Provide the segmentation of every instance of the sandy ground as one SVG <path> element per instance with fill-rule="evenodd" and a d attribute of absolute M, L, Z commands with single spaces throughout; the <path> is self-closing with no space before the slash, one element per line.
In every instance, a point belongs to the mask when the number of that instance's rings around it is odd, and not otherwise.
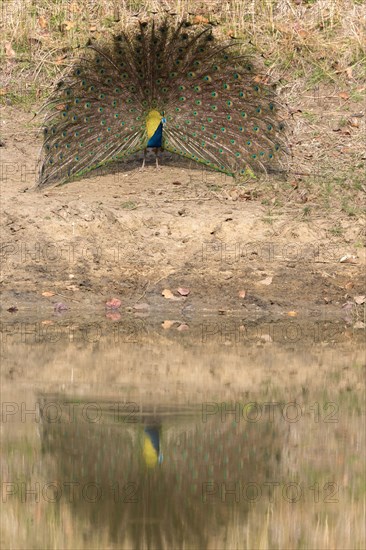
<path fill-rule="evenodd" d="M 106 301 L 116 297 L 122 301 L 120 313 L 138 304 L 147 315 L 156 312 L 168 320 L 174 312 L 190 312 L 198 318 L 206 314 L 236 314 L 259 319 L 309 318 L 320 315 L 324 318 L 348 318 L 348 323 L 362 323 L 362 303 L 365 251 L 356 244 L 363 224 L 355 218 L 346 220 L 342 237 L 331 235 L 329 229 L 339 214 L 327 212 L 308 221 L 288 204 L 268 222 L 265 208 L 259 200 L 253 200 L 245 187 L 236 188 L 233 179 L 164 158 L 161 170 L 156 170 L 152 161 L 142 173 L 137 161 L 127 166 L 122 165 L 112 174 L 95 173 L 90 177 L 41 192 L 35 190 L 35 168 L 40 144 L 31 115 L 21 114 L 11 107 L 2 108 L 3 130 L 1 198 L 1 216 L 3 317 L 52 315 L 56 303 L 68 306 L 67 314 L 104 314 Z M 178 288 L 189 289 L 188 296 L 180 296 Z M 173 295 L 161 295 L 167 288 Z"/>

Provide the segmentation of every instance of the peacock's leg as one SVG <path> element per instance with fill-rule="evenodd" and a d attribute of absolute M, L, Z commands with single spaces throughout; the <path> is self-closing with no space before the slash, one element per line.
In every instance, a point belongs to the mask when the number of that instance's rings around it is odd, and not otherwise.
<path fill-rule="evenodd" d="M 159 163 L 159 149 L 161 148 L 157 147 L 153 149 L 155 150 L 154 151 L 156 156 L 156 169 L 160 170 Z"/>
<path fill-rule="evenodd" d="M 140 171 L 143 171 L 145 166 L 146 158 L 147 149 L 145 147 L 144 152 L 144 154 L 142 166 L 141 165 Z"/>

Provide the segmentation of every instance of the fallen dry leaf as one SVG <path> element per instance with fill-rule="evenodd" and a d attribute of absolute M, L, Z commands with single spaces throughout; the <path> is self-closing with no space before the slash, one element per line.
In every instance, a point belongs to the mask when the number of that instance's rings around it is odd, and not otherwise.
<path fill-rule="evenodd" d="M 113 321 L 117 321 L 121 319 L 121 314 L 118 312 L 109 312 L 107 313 L 106 314 L 106 318 L 107 318 Z"/>
<path fill-rule="evenodd" d="M 134 303 L 133 309 L 136 310 L 140 311 L 147 310 L 150 308 L 149 304 L 145 303 L 136 303 L 135 305 Z"/>
<path fill-rule="evenodd" d="M 238 294 L 239 298 L 244 299 L 246 295 L 246 291 L 244 290 L 240 290 Z"/>
<path fill-rule="evenodd" d="M 38 19 L 38 23 L 39 25 L 42 29 L 46 29 L 47 27 L 47 21 L 45 17 L 44 16 L 40 16 Z"/>
<path fill-rule="evenodd" d="M 161 325 L 163 329 L 169 329 L 176 324 L 179 324 L 179 321 L 173 320 L 164 320 Z"/>
<path fill-rule="evenodd" d="M 348 79 L 352 79 L 353 77 L 353 71 L 352 67 L 347 67 L 345 71 Z"/>
<path fill-rule="evenodd" d="M 350 281 L 346 283 L 344 287 L 346 289 L 352 289 L 354 287 L 354 283 L 351 281 Z"/>
<path fill-rule="evenodd" d="M 170 289 L 164 289 L 162 292 L 162 296 L 163 296 L 167 299 L 174 299 L 176 298 Z"/>
<path fill-rule="evenodd" d="M 65 55 L 61 55 L 57 57 L 54 61 L 55 64 L 59 65 L 63 63 L 63 61 L 68 57 Z"/>
<path fill-rule="evenodd" d="M 273 278 L 274 277 L 270 276 L 266 278 L 261 281 L 259 281 L 259 284 L 268 286 L 269 285 L 272 283 Z"/>
<path fill-rule="evenodd" d="M 190 292 L 190 289 L 182 287 L 178 287 L 180 288 L 177 288 L 177 292 L 182 296 L 188 296 Z"/>
<path fill-rule="evenodd" d="M 47 297 L 51 297 L 55 295 L 55 292 L 49 291 L 44 291 L 43 293 L 42 291 L 42 296 Z"/>
<path fill-rule="evenodd" d="M 355 256 L 348 254 L 344 256 L 338 261 L 341 263 L 357 263 Z"/>
<path fill-rule="evenodd" d="M 349 93 L 345 92 L 340 92 L 339 95 L 340 98 L 344 100 L 348 100 L 350 96 L 349 97 Z"/>
<path fill-rule="evenodd" d="M 113 298 L 107 302 L 105 304 L 108 309 L 118 309 L 121 305 L 122 304 L 121 300 L 120 300 L 116 298 Z"/>
<path fill-rule="evenodd" d="M 355 296 L 354 299 L 355 303 L 359 305 L 360 305 L 364 304 L 366 300 L 366 296 L 364 295 L 358 295 L 360 296 Z"/>
<path fill-rule="evenodd" d="M 54 310 L 55 312 L 59 312 L 68 310 L 68 306 L 65 304 L 61 302 L 54 304 Z"/>
<path fill-rule="evenodd" d="M 72 30 L 75 26 L 75 22 L 73 21 L 67 20 L 63 22 L 62 23 L 62 28 L 67 31 Z"/>
<path fill-rule="evenodd" d="M 253 77 L 253 82 L 259 83 L 262 84 L 269 84 L 269 79 L 267 75 L 262 75 L 258 74 Z"/>
<path fill-rule="evenodd" d="M 5 48 L 5 54 L 7 58 L 14 58 L 16 55 L 16 53 L 12 47 L 11 43 L 9 42 L 5 42 L 4 46 Z"/>
<path fill-rule="evenodd" d="M 351 126 L 357 128 L 359 127 L 360 123 L 359 124 L 359 119 L 356 117 L 350 117 L 349 121 L 348 121 L 350 125 Z"/>
<path fill-rule="evenodd" d="M 193 24 L 205 24 L 209 23 L 209 22 L 208 18 L 201 15 L 196 15 L 193 20 Z"/>

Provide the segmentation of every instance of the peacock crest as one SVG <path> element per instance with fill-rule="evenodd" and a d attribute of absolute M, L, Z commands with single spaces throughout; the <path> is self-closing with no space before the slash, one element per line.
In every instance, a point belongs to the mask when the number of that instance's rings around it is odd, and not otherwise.
<path fill-rule="evenodd" d="M 149 147 L 159 147 L 213 169 L 233 176 L 251 174 L 277 167 L 286 144 L 284 126 L 280 119 L 280 109 L 273 89 L 262 83 L 252 63 L 238 52 L 238 40 L 221 41 L 214 36 L 211 25 L 193 25 L 187 20 L 174 22 L 167 19 L 140 21 L 114 38 L 111 44 L 106 45 L 90 42 L 71 69 L 57 85 L 44 107 L 46 113 L 43 126 L 44 140 L 41 156 L 38 187 L 44 187 L 53 184 L 66 182 L 99 167 L 128 157 Z"/>

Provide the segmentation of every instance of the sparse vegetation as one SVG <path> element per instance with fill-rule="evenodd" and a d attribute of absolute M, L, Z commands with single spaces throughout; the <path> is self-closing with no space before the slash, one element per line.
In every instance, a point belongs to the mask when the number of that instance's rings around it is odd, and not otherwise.
<path fill-rule="evenodd" d="M 121 208 L 128 210 L 133 210 L 137 208 L 137 205 L 132 201 L 128 201 L 121 204 Z"/>

